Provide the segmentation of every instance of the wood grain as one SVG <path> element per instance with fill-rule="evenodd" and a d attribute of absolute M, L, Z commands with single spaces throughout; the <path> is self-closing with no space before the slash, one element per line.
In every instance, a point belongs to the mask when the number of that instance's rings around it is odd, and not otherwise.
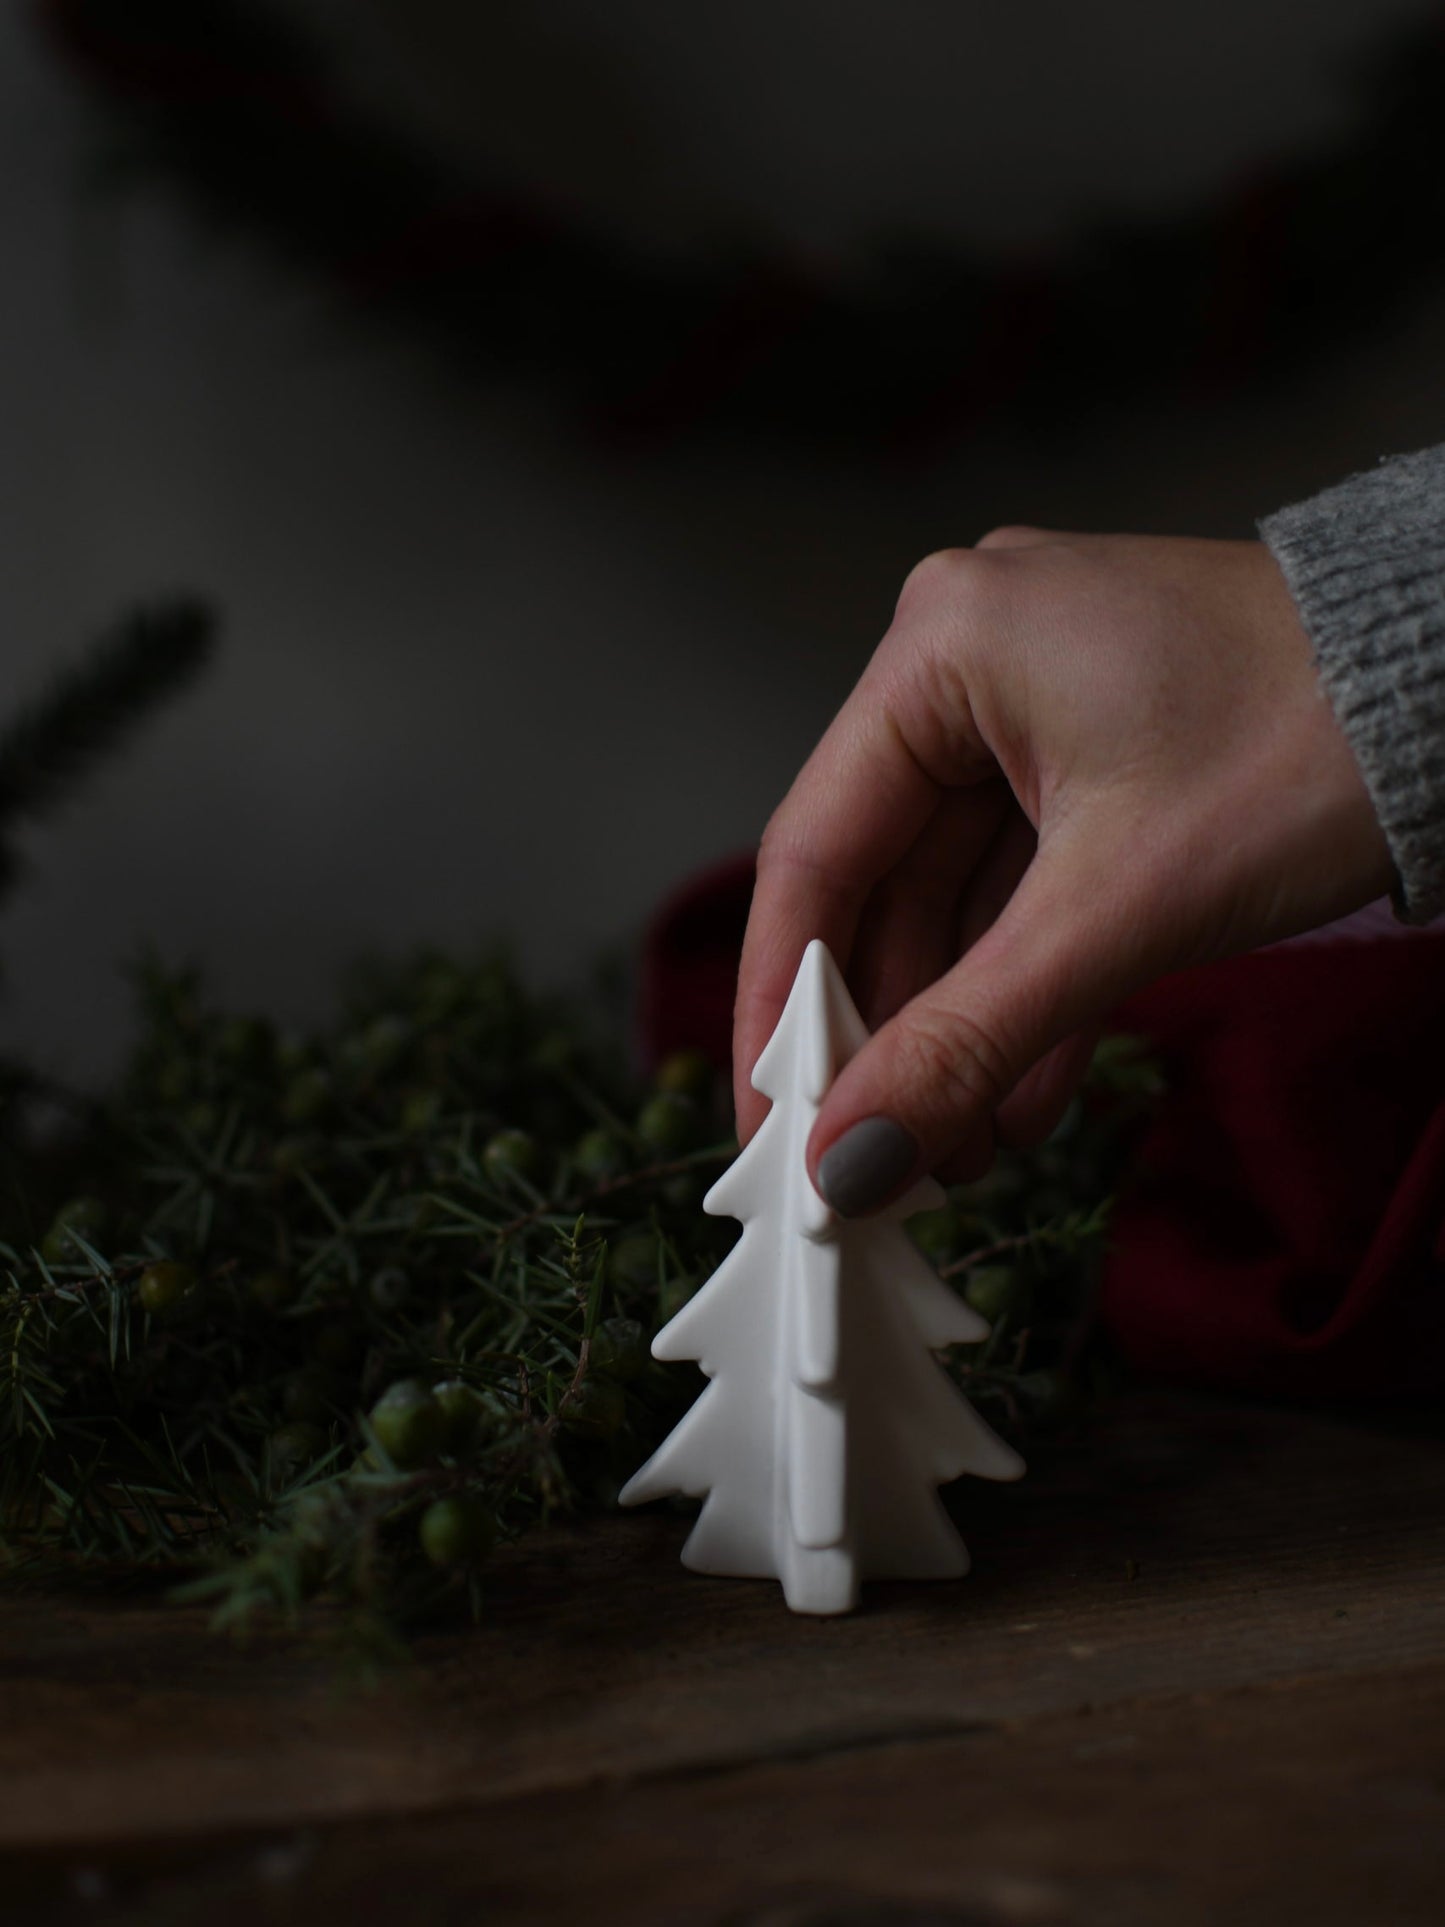
<path fill-rule="evenodd" d="M 976 1571 L 959 1585 L 876 1588 L 855 1619 L 811 1622 L 785 1613 L 776 1586 L 695 1578 L 675 1562 L 686 1521 L 667 1513 L 554 1531 L 507 1555 L 483 1629 L 426 1643 L 415 1668 L 373 1695 L 340 1695 L 317 1637 L 274 1637 L 239 1648 L 208 1633 L 200 1617 L 154 1601 L 12 1596 L 0 1603 L 0 1844 L 6 1875 L 0 1920 L 249 1921 L 614 1918 L 640 1922 L 1203 1921 L 1437 1923 L 1445 1914 L 1445 1439 L 1439 1429 L 1156 1396 L 1135 1399 L 1086 1441 L 1056 1441 L 1021 1486 L 958 1493 Z"/>

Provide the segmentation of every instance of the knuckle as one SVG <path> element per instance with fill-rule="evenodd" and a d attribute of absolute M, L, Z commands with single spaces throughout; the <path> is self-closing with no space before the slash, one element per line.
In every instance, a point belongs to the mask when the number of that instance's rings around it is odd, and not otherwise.
<path fill-rule="evenodd" d="M 1002 1102 L 1010 1086 L 1007 1053 L 995 1038 L 974 1020 L 946 1006 L 930 1004 L 914 1012 L 901 1023 L 898 1044 L 898 1070 L 901 1078 L 944 1118 L 955 1119 L 982 1111 L 992 1113 Z"/>
<path fill-rule="evenodd" d="M 1019 524 L 1006 524 L 991 529 L 980 538 L 975 547 L 980 550 L 999 549 L 1035 545 L 1043 539 L 1043 532 L 1035 526 Z"/>
<path fill-rule="evenodd" d="M 758 846 L 756 866 L 758 872 L 807 867 L 804 848 L 800 842 L 797 812 L 790 797 L 775 810 L 765 826 Z"/>
<path fill-rule="evenodd" d="M 758 846 L 757 858 L 758 866 L 762 867 L 775 861 L 787 833 L 784 813 L 785 805 L 779 805 L 772 813 L 764 827 Z"/>
<path fill-rule="evenodd" d="M 955 592 L 959 579 L 967 573 L 971 551 L 961 548 L 947 548 L 929 554 L 916 564 L 905 579 L 898 601 L 898 609 L 901 614 L 918 605 L 930 603 L 941 594 Z"/>
<path fill-rule="evenodd" d="M 786 889 L 816 885 L 831 887 L 846 884 L 852 869 L 845 854 L 821 848 L 809 812 L 790 803 L 780 807 L 764 829 L 755 860 L 755 878 Z"/>

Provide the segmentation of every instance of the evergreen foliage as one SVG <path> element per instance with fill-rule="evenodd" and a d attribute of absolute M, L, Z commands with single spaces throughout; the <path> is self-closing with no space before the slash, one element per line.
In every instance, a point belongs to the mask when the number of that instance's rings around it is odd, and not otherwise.
<path fill-rule="evenodd" d="M 325 1595 L 367 1652 L 442 1606 L 481 1606 L 490 1549 L 567 1507 L 611 1508 L 619 1486 L 674 1423 L 693 1394 L 692 1373 L 654 1363 L 648 1342 L 725 1256 L 736 1229 L 699 1211 L 707 1181 L 734 1155 L 717 1089 L 684 1096 L 676 1062 L 663 1067 L 672 1142 L 661 1156 L 641 1131 L 658 1090 L 634 1085 L 597 1020 L 524 992 L 503 960 L 425 956 L 359 974 L 334 1027 L 303 1038 L 279 1037 L 265 1021 L 208 1010 L 192 974 L 142 971 L 143 1034 L 123 1082 L 86 1127 L 59 1144 L 34 1145 L 20 1103 L 7 1116 L 0 1265 L 0 1525 L 13 1569 L 192 1572 L 188 1596 L 213 1600 L 224 1625 Z M 970 1396 L 1012 1423 L 1055 1410 L 1099 1251 L 1125 1105 L 1089 1103 L 1039 1154 L 1014 1157 L 917 1226 L 920 1243 L 954 1275 L 989 1283 L 993 1335 L 951 1359 Z M 1137 1062 L 1115 1045 L 1099 1058 L 1095 1095 L 1137 1089 Z"/>
<path fill-rule="evenodd" d="M 49 814 L 82 784 L 95 768 L 118 749 L 149 714 L 192 682 L 206 665 L 214 642 L 214 623 L 200 602 L 180 600 L 135 611 L 55 677 L 48 691 L 22 709 L 0 737 L 0 896 L 10 888 L 20 871 L 15 838 L 23 828 Z"/>

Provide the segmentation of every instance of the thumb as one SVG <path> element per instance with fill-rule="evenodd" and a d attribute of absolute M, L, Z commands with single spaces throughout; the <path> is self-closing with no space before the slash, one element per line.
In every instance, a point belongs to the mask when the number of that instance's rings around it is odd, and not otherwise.
<path fill-rule="evenodd" d="M 1096 863 L 1082 869 L 1041 847 L 1002 914 L 945 976 L 898 1011 L 840 1073 L 820 1110 L 808 1144 L 807 1167 L 816 1188 L 841 1217 L 863 1216 L 882 1207 L 923 1174 L 948 1161 L 969 1175 L 981 1175 L 993 1161 L 993 1117 L 1018 1082 L 1061 1039 L 1096 1020 L 1138 980 L 1140 918 L 1131 915 Z"/>

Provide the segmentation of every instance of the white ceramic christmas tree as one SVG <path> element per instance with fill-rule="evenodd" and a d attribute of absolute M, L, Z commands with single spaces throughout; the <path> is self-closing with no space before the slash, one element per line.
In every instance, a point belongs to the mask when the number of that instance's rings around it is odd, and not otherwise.
<path fill-rule="evenodd" d="M 819 1106 L 836 1074 L 866 1039 L 866 1030 L 826 945 L 814 940 L 804 956 L 783 1014 L 753 1073 L 753 1087 L 772 1100 L 772 1110 L 752 1142 L 706 1196 L 704 1210 L 744 1221 L 743 1236 L 724 1263 L 653 1342 L 659 1360 L 696 1360 L 711 1382 L 670 1436 L 622 1490 L 622 1504 L 635 1504 L 678 1492 L 707 1498 L 682 1554 L 684 1564 L 703 1573 L 778 1577 L 795 1612 L 836 1613 L 852 1609 L 865 1578 L 942 1578 L 964 1574 L 969 1557 L 938 1497 L 937 1486 L 966 1472 L 994 1479 L 1014 1479 L 1024 1470 L 1021 1459 L 978 1417 L 932 1356 L 934 1349 L 987 1337 L 987 1325 L 937 1277 L 903 1228 L 902 1219 L 943 1202 L 939 1186 L 926 1179 L 884 1213 L 859 1221 L 839 1220 L 817 1193 L 806 1172 L 805 1146 Z"/>

